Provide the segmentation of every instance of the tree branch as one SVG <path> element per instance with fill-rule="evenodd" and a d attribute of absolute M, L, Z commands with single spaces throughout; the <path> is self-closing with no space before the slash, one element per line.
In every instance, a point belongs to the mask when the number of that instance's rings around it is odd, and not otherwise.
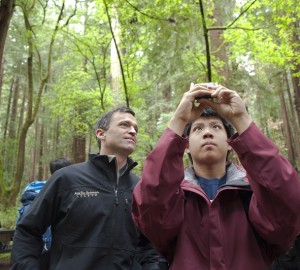
<path fill-rule="evenodd" d="M 105 8 L 109 23 L 109 25 L 112 37 L 114 42 L 118 57 L 121 71 L 123 84 L 125 93 L 126 104 L 128 108 L 129 106 L 129 100 L 127 87 L 126 80 L 124 72 L 124 70 L 121 56 L 116 39 L 113 29 L 110 15 L 109 13 L 107 4 L 105 0 L 102 2 L 104 2 Z"/>
<path fill-rule="evenodd" d="M 157 20 L 170 22 L 174 23 L 175 21 L 175 20 L 171 18 L 165 19 L 164 19 L 150 15 L 147 14 L 143 12 L 138 8 L 132 4 L 127 0 L 124 1 L 129 5 L 135 10 L 139 13 L 146 17 L 148 17 L 148 18 Z"/>
<path fill-rule="evenodd" d="M 229 28 L 241 17 L 254 5 L 257 0 L 254 0 L 248 7 L 243 10 L 243 7 L 248 4 L 248 2 L 243 5 L 241 12 L 237 18 L 235 18 L 235 19 L 232 23 L 227 26 L 227 28 Z"/>

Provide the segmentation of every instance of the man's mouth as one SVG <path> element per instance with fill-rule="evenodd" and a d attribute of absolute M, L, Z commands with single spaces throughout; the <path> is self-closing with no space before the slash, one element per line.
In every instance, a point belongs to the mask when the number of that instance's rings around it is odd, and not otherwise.
<path fill-rule="evenodd" d="M 133 138 L 124 138 L 128 141 L 132 141 L 130 142 L 136 143 L 136 140 Z"/>

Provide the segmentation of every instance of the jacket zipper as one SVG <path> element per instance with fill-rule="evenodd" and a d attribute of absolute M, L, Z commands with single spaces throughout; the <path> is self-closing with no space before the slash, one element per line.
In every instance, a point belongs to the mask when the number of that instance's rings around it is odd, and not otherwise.
<path fill-rule="evenodd" d="M 116 174 L 117 176 L 115 190 L 114 189 L 115 193 L 115 205 L 117 206 L 119 202 L 118 199 L 118 191 L 119 177 L 120 177 L 117 163 L 116 158 L 115 160 Z"/>
<path fill-rule="evenodd" d="M 125 211 L 127 211 L 128 207 L 128 203 L 129 205 L 128 200 L 125 196 Z"/>
<path fill-rule="evenodd" d="M 116 187 L 115 190 L 115 205 L 118 205 L 118 191 Z"/>
<path fill-rule="evenodd" d="M 116 214 L 117 210 L 116 207 L 117 207 L 119 202 L 118 199 L 118 191 L 119 175 L 117 163 L 116 158 L 114 160 L 115 164 L 116 174 L 116 184 L 114 188 L 114 194 L 115 198 L 114 199 L 115 201 L 113 209 L 113 213 L 112 228 L 111 226 L 113 232 L 115 230 L 116 220 Z M 114 244 L 114 237 L 112 237 L 112 239 L 110 247 L 110 252 L 109 250 L 108 256 L 113 256 L 112 253 L 113 248 Z"/>

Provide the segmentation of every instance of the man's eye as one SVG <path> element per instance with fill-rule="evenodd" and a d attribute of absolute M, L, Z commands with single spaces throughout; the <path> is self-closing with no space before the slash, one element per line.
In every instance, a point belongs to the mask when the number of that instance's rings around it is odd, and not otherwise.
<path fill-rule="evenodd" d="M 219 125 L 214 125 L 213 128 L 216 129 L 221 129 L 221 126 Z"/>

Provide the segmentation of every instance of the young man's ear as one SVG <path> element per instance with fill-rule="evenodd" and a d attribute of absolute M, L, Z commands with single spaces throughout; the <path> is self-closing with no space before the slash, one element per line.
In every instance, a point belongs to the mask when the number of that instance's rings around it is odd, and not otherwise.
<path fill-rule="evenodd" d="M 187 147 L 185 149 L 185 153 L 186 153 L 188 157 L 189 165 L 187 166 L 192 166 L 193 165 L 193 161 L 190 153 L 189 145 L 187 145 Z"/>
<path fill-rule="evenodd" d="M 189 154 L 190 152 L 189 145 L 187 145 L 185 149 L 185 153 Z"/>

